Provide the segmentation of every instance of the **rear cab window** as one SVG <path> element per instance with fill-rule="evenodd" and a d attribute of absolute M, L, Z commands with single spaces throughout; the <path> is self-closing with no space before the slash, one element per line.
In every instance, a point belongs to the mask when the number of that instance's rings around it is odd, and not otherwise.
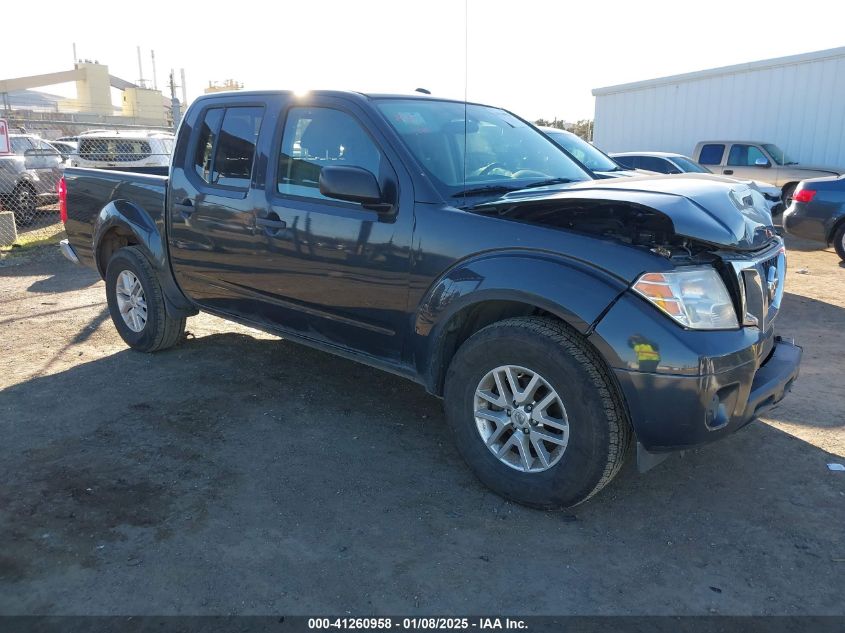
<path fill-rule="evenodd" d="M 724 154 L 725 146 L 724 144 L 705 144 L 701 149 L 698 161 L 699 164 L 706 165 L 720 165 Z"/>

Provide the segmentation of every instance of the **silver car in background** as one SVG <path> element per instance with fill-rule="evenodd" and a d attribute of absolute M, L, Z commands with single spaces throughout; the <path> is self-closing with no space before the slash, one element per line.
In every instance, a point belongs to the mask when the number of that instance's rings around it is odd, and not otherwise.
<path fill-rule="evenodd" d="M 63 173 L 63 159 L 60 153 L 47 142 L 34 135 L 22 134 L 10 134 L 11 154 L 0 155 L 0 202 L 5 210 L 13 212 L 17 224 L 23 226 L 31 224 L 36 215 L 37 207 L 57 202 L 57 185 Z"/>
<path fill-rule="evenodd" d="M 613 159 L 624 166 L 631 169 L 642 169 L 665 174 L 713 174 L 711 170 L 688 157 L 678 153 L 651 151 L 641 151 L 639 152 L 626 152 L 609 154 Z M 753 180 L 745 180 L 737 178 L 729 178 L 733 180 L 738 180 L 745 183 L 762 194 L 765 199 L 770 212 L 774 216 L 781 214 L 785 209 L 780 188 L 770 183 Z M 728 177 L 714 174 L 722 178 Z"/>

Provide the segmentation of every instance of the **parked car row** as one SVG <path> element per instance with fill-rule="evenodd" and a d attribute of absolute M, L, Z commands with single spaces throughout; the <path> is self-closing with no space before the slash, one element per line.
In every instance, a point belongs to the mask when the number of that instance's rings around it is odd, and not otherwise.
<path fill-rule="evenodd" d="M 48 141 L 32 134 L 10 134 L 10 153 L 0 156 L 0 206 L 6 210 L 12 211 L 17 225 L 24 226 L 31 224 L 36 217 L 39 207 L 57 203 L 57 185 L 65 167 L 69 165 L 97 168 L 152 167 L 167 167 L 173 150 L 174 135 L 166 132 L 141 130 L 137 131 L 94 130 L 71 137 L 63 137 L 54 141 Z"/>
<path fill-rule="evenodd" d="M 680 154 L 661 152 L 633 152 L 606 154 L 598 148 L 573 133 L 555 127 L 540 127 L 539 129 L 577 160 L 587 167 L 599 178 L 610 178 L 665 174 L 704 174 L 713 175 L 712 171 L 689 158 Z M 783 212 L 785 207 L 781 199 L 781 190 L 773 184 L 747 179 L 746 184 L 761 193 L 765 199 L 770 213 L 775 216 Z"/>

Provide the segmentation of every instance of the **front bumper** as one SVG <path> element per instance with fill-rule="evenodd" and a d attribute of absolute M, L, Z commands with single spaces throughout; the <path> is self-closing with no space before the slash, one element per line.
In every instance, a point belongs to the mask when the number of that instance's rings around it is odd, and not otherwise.
<path fill-rule="evenodd" d="M 75 264 L 79 264 L 80 261 L 75 251 L 67 239 L 60 240 L 59 247 L 60 251 L 64 257 Z"/>
<path fill-rule="evenodd" d="M 672 375 L 620 369 L 613 370 L 625 395 L 638 440 L 649 451 L 657 452 L 690 448 L 716 440 L 741 428 L 780 401 L 791 388 L 799 373 L 802 350 L 793 343 L 777 337 L 768 358 L 758 367 L 756 361 L 747 362 L 718 373 L 695 376 Z"/>

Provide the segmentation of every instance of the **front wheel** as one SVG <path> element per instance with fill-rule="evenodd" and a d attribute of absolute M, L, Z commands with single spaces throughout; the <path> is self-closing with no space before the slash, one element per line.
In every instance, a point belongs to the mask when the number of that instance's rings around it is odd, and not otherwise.
<path fill-rule="evenodd" d="M 617 389 L 598 355 L 581 337 L 558 320 L 536 317 L 519 317 L 495 323 L 479 331 L 461 346 L 450 365 L 446 380 L 445 403 L 447 418 L 461 455 L 483 483 L 502 496 L 522 504 L 543 509 L 562 509 L 583 502 L 610 482 L 622 466 L 631 440 L 631 429 Z"/>
<path fill-rule="evenodd" d="M 108 307 L 114 324 L 122 339 L 133 349 L 146 352 L 152 352 L 172 347 L 180 340 L 185 329 L 186 318 L 175 318 L 168 314 L 159 282 L 148 260 L 137 247 L 132 246 L 119 249 L 109 261 L 105 278 Z"/>

